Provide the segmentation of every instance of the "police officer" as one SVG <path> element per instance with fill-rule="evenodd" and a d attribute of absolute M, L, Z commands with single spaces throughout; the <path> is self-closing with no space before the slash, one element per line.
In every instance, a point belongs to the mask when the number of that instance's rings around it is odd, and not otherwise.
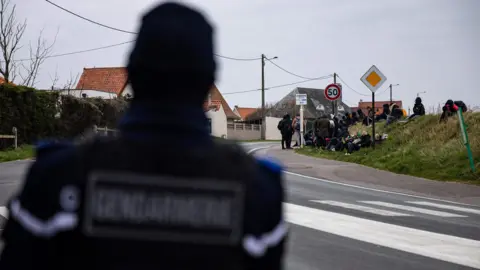
<path fill-rule="evenodd" d="M 203 109 L 204 100 L 214 81 L 216 68 L 213 45 L 213 29 L 200 13 L 179 4 L 165 3 L 156 7 L 145 15 L 127 67 L 134 98 L 127 113 L 119 126 L 120 134 L 114 138 L 98 138 L 79 144 L 58 143 L 43 145 L 29 171 L 23 188 L 9 203 L 9 219 L 2 233 L 4 248 L 0 261 L 0 269 L 206 269 L 282 269 L 282 260 L 287 232 L 282 210 L 284 195 L 282 184 L 282 168 L 272 161 L 255 159 L 248 155 L 238 146 L 232 143 L 214 141 L 207 130 L 207 121 Z"/>

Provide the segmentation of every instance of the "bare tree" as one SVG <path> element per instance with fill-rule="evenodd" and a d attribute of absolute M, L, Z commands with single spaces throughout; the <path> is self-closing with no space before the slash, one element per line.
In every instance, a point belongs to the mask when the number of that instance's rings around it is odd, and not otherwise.
<path fill-rule="evenodd" d="M 22 46 L 20 45 L 27 26 L 27 21 L 25 20 L 22 22 L 17 21 L 15 4 L 11 5 L 9 0 L 0 0 L 0 48 L 1 52 L 0 65 L 0 73 L 8 83 L 15 81 L 18 75 L 22 79 L 21 84 L 31 87 L 34 87 L 37 82 L 37 76 L 41 66 L 45 60 L 51 53 L 56 40 L 56 34 L 54 41 L 50 43 L 43 37 L 43 29 L 39 35 L 34 47 L 31 43 L 29 50 L 30 55 L 29 59 L 15 60 L 15 55 Z"/>
<path fill-rule="evenodd" d="M 64 83 L 63 88 L 63 89 L 67 89 L 65 90 L 69 91 L 75 88 L 76 84 L 78 83 L 79 77 L 79 73 L 78 73 L 74 76 L 70 71 L 70 78 Z"/>
<path fill-rule="evenodd" d="M 41 66 L 51 53 L 57 37 L 58 31 L 54 38 L 53 42 L 49 43 L 43 37 L 43 29 L 42 29 L 37 39 L 35 47 L 30 42 L 29 52 L 30 56 L 30 60 L 27 65 L 22 61 L 21 66 L 24 72 L 19 72 L 20 76 L 22 79 L 22 85 L 30 87 L 34 87 L 37 82 L 37 76 Z"/>
<path fill-rule="evenodd" d="M 27 25 L 26 20 L 22 22 L 18 22 L 16 18 L 16 5 L 10 8 L 10 0 L 0 0 L 0 46 L 1 52 L 0 73 L 4 78 L 6 82 L 11 82 L 15 80 L 17 70 L 17 66 L 13 59 L 14 56 L 21 47 L 19 44 L 25 31 Z"/>
<path fill-rule="evenodd" d="M 56 86 L 59 80 L 58 71 L 58 65 L 55 70 L 54 76 L 52 77 L 53 76 L 49 74 L 51 81 L 51 90 L 56 90 L 57 88 Z"/>
<path fill-rule="evenodd" d="M 51 90 L 64 90 L 68 92 L 72 89 L 74 89 L 78 81 L 79 77 L 79 73 L 78 73 L 74 76 L 71 71 L 69 79 L 67 79 L 63 85 L 59 87 L 57 87 L 57 84 L 59 80 L 58 69 L 56 69 L 54 76 L 50 75 L 51 83 L 52 83 Z"/>

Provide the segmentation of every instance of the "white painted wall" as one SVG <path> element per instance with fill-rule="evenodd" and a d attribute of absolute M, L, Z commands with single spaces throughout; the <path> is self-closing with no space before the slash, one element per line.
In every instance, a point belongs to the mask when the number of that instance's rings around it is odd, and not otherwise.
<path fill-rule="evenodd" d="M 70 95 L 78 98 L 82 98 L 82 94 L 86 94 L 88 98 L 98 98 L 111 99 L 116 98 L 117 95 L 114 93 L 109 93 L 101 91 L 93 90 L 63 90 L 59 93 L 62 95 Z"/>
<path fill-rule="evenodd" d="M 282 118 L 270 117 L 266 117 L 265 122 L 266 126 L 265 135 L 266 140 L 281 140 L 281 134 L 277 127 L 280 120 L 282 120 Z"/>
<path fill-rule="evenodd" d="M 212 131 L 212 136 L 218 137 L 227 136 L 227 119 L 223 106 L 220 106 L 220 107 L 219 111 L 211 110 L 206 113 L 207 118 L 211 119 Z"/>
<path fill-rule="evenodd" d="M 130 85 L 131 84 L 127 84 L 125 88 L 122 93 L 122 96 L 127 96 L 125 95 L 130 94 L 133 98 L 133 91 Z"/>

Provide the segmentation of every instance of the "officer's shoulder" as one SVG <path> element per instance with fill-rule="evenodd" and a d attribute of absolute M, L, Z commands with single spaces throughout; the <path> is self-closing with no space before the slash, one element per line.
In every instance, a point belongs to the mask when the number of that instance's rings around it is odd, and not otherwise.
<path fill-rule="evenodd" d="M 33 166 L 39 169 L 44 169 L 59 168 L 61 164 L 64 164 L 72 159 L 74 156 L 75 145 L 73 143 L 65 141 L 39 141 L 35 147 L 35 162 Z"/>
<path fill-rule="evenodd" d="M 283 172 L 284 168 L 281 162 L 272 158 L 268 157 L 255 157 L 255 160 L 259 167 L 266 171 L 267 171 L 275 175 L 281 175 Z"/>
<path fill-rule="evenodd" d="M 217 148 L 223 150 L 223 151 L 227 151 L 232 154 L 235 154 L 240 157 L 241 155 L 242 157 L 245 151 L 237 142 L 231 140 L 223 139 L 215 139 L 214 141 Z"/>

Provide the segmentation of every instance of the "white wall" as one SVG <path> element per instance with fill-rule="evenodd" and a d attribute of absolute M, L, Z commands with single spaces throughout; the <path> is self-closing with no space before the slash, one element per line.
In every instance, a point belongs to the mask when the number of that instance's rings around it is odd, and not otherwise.
<path fill-rule="evenodd" d="M 128 94 L 133 97 L 133 91 L 130 85 L 131 84 L 127 84 L 125 88 L 122 93 L 122 96 L 126 96 Z"/>
<path fill-rule="evenodd" d="M 97 98 L 112 99 L 118 96 L 114 93 L 109 93 L 101 91 L 93 90 L 63 90 L 59 93 L 62 95 L 69 95 L 74 96 L 78 98 L 82 98 L 82 94 L 86 94 L 88 98 Z"/>
<path fill-rule="evenodd" d="M 277 127 L 280 120 L 282 120 L 282 118 L 270 117 L 266 117 L 265 121 L 266 127 L 265 132 L 265 136 L 266 140 L 281 140 L 281 134 Z"/>
<path fill-rule="evenodd" d="M 211 119 L 212 131 L 212 136 L 218 137 L 227 136 L 227 119 L 223 106 L 220 106 L 220 107 L 219 111 L 211 110 L 206 113 L 207 118 Z"/>

